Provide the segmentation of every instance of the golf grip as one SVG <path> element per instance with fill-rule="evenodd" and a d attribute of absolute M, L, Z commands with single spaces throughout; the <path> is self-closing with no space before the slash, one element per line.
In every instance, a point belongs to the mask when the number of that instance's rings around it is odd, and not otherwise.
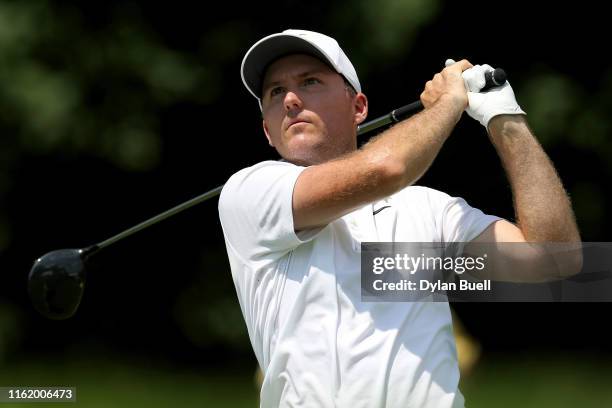
<path fill-rule="evenodd" d="M 419 100 L 396 109 L 387 114 L 359 126 L 357 131 L 359 135 L 366 133 L 391 123 L 396 123 L 414 114 L 423 109 L 422 102 Z M 485 73 L 485 85 L 480 92 L 484 92 L 494 87 L 499 86 L 505 83 L 507 79 L 507 75 L 503 69 L 498 68 L 496 69 Z"/>
<path fill-rule="evenodd" d="M 158 215 L 148 219 L 106 240 L 99 243 L 83 249 L 83 256 L 88 256 L 92 255 L 99 250 L 112 244 L 143 229 L 155 224 L 202 202 L 217 196 L 222 192 L 223 184 L 213 189 L 172 208 Z M 416 101 L 396 109 L 385 115 L 368 122 L 362 125 L 358 126 L 357 134 L 362 135 L 376 129 L 389 124 L 398 122 L 410 116 L 423 109 L 422 101 Z M 506 82 L 506 72 L 502 69 L 498 68 L 493 71 L 485 73 L 485 87 L 482 88 L 481 92 L 485 91 L 493 87 L 501 85 Z"/>

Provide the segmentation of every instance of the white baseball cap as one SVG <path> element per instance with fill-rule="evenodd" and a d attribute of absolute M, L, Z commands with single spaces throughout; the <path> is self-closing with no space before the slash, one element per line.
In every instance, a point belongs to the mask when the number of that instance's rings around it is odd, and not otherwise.
<path fill-rule="evenodd" d="M 256 42 L 246 53 L 241 64 L 241 76 L 244 84 L 251 94 L 257 98 L 261 106 L 261 89 L 265 71 L 270 63 L 285 55 L 300 53 L 310 54 L 327 63 L 346 79 L 357 92 L 361 92 L 361 87 L 354 67 L 335 39 L 320 33 L 303 30 L 289 29 L 279 33 L 270 35 Z"/>

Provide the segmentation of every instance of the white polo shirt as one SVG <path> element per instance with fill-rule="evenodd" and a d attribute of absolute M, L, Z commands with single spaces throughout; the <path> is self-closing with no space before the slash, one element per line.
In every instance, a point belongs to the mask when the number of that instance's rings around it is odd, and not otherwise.
<path fill-rule="evenodd" d="M 292 206 L 293 188 L 299 175 L 305 168 L 285 162 L 265 161 L 237 172 L 225 184 L 219 200 L 219 212 L 233 279 L 252 345 L 264 377 L 260 398 L 262 407 L 464 407 L 464 399 L 458 388 L 459 372 L 449 304 L 442 302 L 361 302 L 360 242 L 465 242 L 473 239 L 499 217 L 489 216 L 471 207 L 462 199 L 425 187 L 408 187 L 385 199 L 365 206 L 336 220 L 322 228 L 294 233 Z"/>

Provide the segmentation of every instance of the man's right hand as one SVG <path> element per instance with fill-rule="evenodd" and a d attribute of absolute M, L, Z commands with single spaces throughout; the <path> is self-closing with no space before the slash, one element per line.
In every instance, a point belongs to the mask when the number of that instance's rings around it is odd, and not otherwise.
<path fill-rule="evenodd" d="M 448 98 L 457 108 L 461 113 L 468 105 L 468 97 L 463 78 L 462 73 L 473 66 L 470 62 L 465 59 L 447 66 L 440 72 L 434 75 L 433 79 L 426 83 L 425 88 L 420 97 L 421 101 L 426 109 L 429 108 L 442 98 Z"/>

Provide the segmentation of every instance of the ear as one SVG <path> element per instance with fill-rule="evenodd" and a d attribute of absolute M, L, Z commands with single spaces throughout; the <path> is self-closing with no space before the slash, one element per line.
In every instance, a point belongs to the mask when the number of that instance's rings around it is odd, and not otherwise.
<path fill-rule="evenodd" d="M 265 120 L 262 120 L 262 126 L 267 139 L 270 146 L 274 147 L 274 145 L 271 139 L 270 133 L 266 123 Z"/>
<path fill-rule="evenodd" d="M 366 119 L 368 112 L 368 100 L 365 94 L 358 92 L 354 99 L 354 121 L 356 125 L 360 124 Z"/>

